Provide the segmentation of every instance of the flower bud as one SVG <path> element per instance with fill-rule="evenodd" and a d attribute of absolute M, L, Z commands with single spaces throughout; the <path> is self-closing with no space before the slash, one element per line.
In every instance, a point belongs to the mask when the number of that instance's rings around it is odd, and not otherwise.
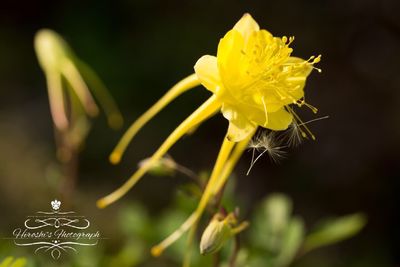
<path fill-rule="evenodd" d="M 239 233 L 249 226 L 249 224 L 246 220 L 238 225 L 238 223 L 234 213 L 230 213 L 227 215 L 220 213 L 216 213 L 209 224 L 206 228 L 202 235 L 200 243 L 200 252 L 202 255 L 214 253 L 220 250 L 227 240 L 233 236 Z"/>
<path fill-rule="evenodd" d="M 232 235 L 231 231 L 231 227 L 227 220 L 223 218 L 221 214 L 216 214 L 206 228 L 202 235 L 200 245 L 200 253 L 203 255 L 217 252 Z"/>
<path fill-rule="evenodd" d="M 60 68 L 60 64 L 62 64 L 71 52 L 68 46 L 62 38 L 55 32 L 48 29 L 44 29 L 39 31 L 36 35 L 35 40 L 35 48 L 38 59 L 43 69 L 48 70 L 53 70 Z"/>
<path fill-rule="evenodd" d="M 177 164 L 176 163 L 172 158 L 168 157 L 163 157 L 153 164 L 150 168 L 148 172 L 149 173 L 155 176 L 171 176 L 175 174 Z M 140 162 L 139 163 L 139 167 L 140 167 L 149 163 L 149 159 L 145 159 Z"/>

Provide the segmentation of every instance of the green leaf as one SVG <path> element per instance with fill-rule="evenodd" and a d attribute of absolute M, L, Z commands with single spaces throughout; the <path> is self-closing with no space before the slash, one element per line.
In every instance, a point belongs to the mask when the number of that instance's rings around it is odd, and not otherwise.
<path fill-rule="evenodd" d="M 293 260 L 297 254 L 302 243 L 304 239 L 304 224 L 302 219 L 294 217 L 289 223 L 284 234 L 281 246 L 281 251 L 277 256 L 274 262 L 274 267 L 279 267 L 288 266 Z"/>
<path fill-rule="evenodd" d="M 281 250 L 281 245 L 283 236 L 289 224 L 292 211 L 292 201 L 286 196 L 279 193 L 274 193 L 264 200 L 259 208 L 257 208 L 252 224 L 251 231 L 252 243 L 257 246 L 266 250 L 270 253 L 275 254 Z"/>
<path fill-rule="evenodd" d="M 135 237 L 139 236 L 144 238 L 146 236 L 147 232 L 150 222 L 149 216 L 145 208 L 139 203 L 132 202 L 127 205 L 122 207 L 118 215 L 118 220 L 119 226 L 123 233 L 129 237 Z"/>
<path fill-rule="evenodd" d="M 289 221 L 291 215 L 292 209 L 292 201 L 285 195 L 279 193 L 275 193 L 270 195 L 264 205 L 265 210 L 271 233 L 278 234 L 285 230 Z"/>
<path fill-rule="evenodd" d="M 363 214 L 357 213 L 358 214 L 349 215 L 341 217 L 328 220 L 322 223 L 317 226 L 315 231 L 308 235 L 304 243 L 303 249 L 303 253 L 306 253 L 310 251 L 323 246 L 330 245 L 351 237 L 358 233 L 365 225 L 367 220 Z"/>

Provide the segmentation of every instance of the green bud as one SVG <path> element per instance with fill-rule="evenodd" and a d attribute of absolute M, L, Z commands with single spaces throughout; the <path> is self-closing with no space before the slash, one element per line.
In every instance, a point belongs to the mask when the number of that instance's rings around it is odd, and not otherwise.
<path fill-rule="evenodd" d="M 214 253 L 221 249 L 224 244 L 232 235 L 231 231 L 231 227 L 226 219 L 222 218 L 222 214 L 216 214 L 206 228 L 202 235 L 200 245 L 200 252 L 202 255 Z"/>
<path fill-rule="evenodd" d="M 232 237 L 242 231 L 248 226 L 248 222 L 243 222 L 237 226 L 237 220 L 234 214 L 230 213 L 226 216 L 220 213 L 216 213 L 209 224 L 204 231 L 201 238 L 200 245 L 200 252 L 202 255 L 215 253 L 220 250 L 225 243 Z"/>
<path fill-rule="evenodd" d="M 62 37 L 55 32 L 51 30 L 47 29 L 43 29 L 38 32 L 35 37 L 35 47 L 36 53 L 38 57 L 39 62 L 43 69 L 49 71 L 61 68 L 63 63 L 67 60 L 72 53 L 70 49 Z"/>
<path fill-rule="evenodd" d="M 168 157 L 163 157 L 151 166 L 148 172 L 149 173 L 155 176 L 171 176 L 175 174 L 176 169 L 177 165 L 175 161 L 172 158 Z M 139 167 L 143 166 L 149 162 L 149 159 L 144 159 L 139 163 Z"/>

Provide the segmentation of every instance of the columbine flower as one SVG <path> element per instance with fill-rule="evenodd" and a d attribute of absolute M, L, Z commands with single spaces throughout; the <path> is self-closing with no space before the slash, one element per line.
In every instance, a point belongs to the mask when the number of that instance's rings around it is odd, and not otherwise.
<path fill-rule="evenodd" d="M 65 41 L 55 31 L 44 29 L 38 32 L 35 37 L 35 49 L 40 64 L 46 76 L 50 106 L 51 113 L 55 127 L 64 137 L 63 142 L 67 142 L 69 146 L 78 147 L 86 136 L 89 127 L 86 114 L 91 117 L 98 115 L 99 110 L 92 94 L 93 93 L 104 110 L 108 118 L 108 122 L 111 127 L 116 128 L 120 127 L 122 123 L 122 117 L 112 98 L 109 94 L 104 85 L 92 69 L 77 57 Z M 90 83 L 91 92 L 86 82 Z"/>
<path fill-rule="evenodd" d="M 140 128 L 171 101 L 182 93 L 200 84 L 207 88 L 213 95 L 175 129 L 145 165 L 141 166 L 122 187 L 97 202 L 99 207 L 105 207 L 123 196 L 183 135 L 189 132 L 211 116 L 220 110 L 229 123 L 228 129 L 211 175 L 197 208 L 189 218 L 174 233 L 152 249 L 153 255 L 160 255 L 162 251 L 176 240 L 189 229 L 195 226 L 211 198 L 220 191 L 258 127 L 266 128 L 272 130 L 286 130 L 291 123 L 302 123 L 290 105 L 294 104 L 298 106 L 306 105 L 316 112 L 315 108 L 305 103 L 303 91 L 307 77 L 313 69 L 313 65 L 320 61 L 320 56 L 311 58 L 307 60 L 291 56 L 292 50 L 289 46 L 294 38 L 275 37 L 266 30 L 260 30 L 258 25 L 249 14 L 245 14 L 237 23 L 221 40 L 218 47 L 217 57 L 207 55 L 200 58 L 194 68 L 196 73 L 184 79 L 175 86 L 133 124 L 123 137 L 110 157 L 111 162 L 118 163 L 127 145 Z M 301 129 L 303 136 L 306 133 Z M 304 129 L 309 130 L 303 125 Z"/>

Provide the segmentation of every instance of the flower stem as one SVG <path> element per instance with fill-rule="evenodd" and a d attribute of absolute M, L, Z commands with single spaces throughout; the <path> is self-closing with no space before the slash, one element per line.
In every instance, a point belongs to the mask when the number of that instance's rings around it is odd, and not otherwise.
<path fill-rule="evenodd" d="M 234 238 L 234 247 L 233 252 L 229 260 L 229 267 L 234 267 L 236 266 L 236 262 L 238 254 L 240 250 L 240 238 L 238 234 L 236 234 Z"/>
<path fill-rule="evenodd" d="M 199 176 L 193 171 L 187 167 L 180 164 L 176 163 L 175 170 L 191 179 L 192 180 L 202 189 L 203 189 L 204 185 L 203 185 Z"/>
<path fill-rule="evenodd" d="M 152 248 L 152 254 L 156 256 L 161 255 L 162 251 L 181 237 L 183 233 L 184 233 L 196 224 L 201 215 L 206 207 L 211 196 L 212 191 L 215 183 L 217 181 L 225 163 L 229 156 L 235 144 L 235 143 L 230 141 L 225 137 L 221 148 L 219 153 L 213 170 L 209 180 L 202 196 L 199 204 L 197 208 L 191 215 L 179 228 L 163 241 L 157 245 Z M 185 261 L 185 267 L 189 264 L 190 260 Z M 191 232 L 194 232 L 193 227 Z"/>
<path fill-rule="evenodd" d="M 189 235 L 189 240 L 194 233 L 199 219 L 203 213 L 211 197 L 221 190 L 226 181 L 238 160 L 247 146 L 248 143 L 251 139 L 256 130 L 257 129 L 253 129 L 252 133 L 245 139 L 236 144 L 225 137 L 213 170 L 197 208 L 185 222 L 174 232 L 162 242 L 152 248 L 152 254 L 155 256 L 159 256 L 163 251 L 166 248 L 182 236 L 182 234 L 191 228 L 191 231 Z M 185 257 L 184 267 L 188 267 L 190 264 L 190 257 Z M 231 153 L 234 147 L 233 153 Z"/>
<path fill-rule="evenodd" d="M 225 184 L 227 180 L 232 172 L 234 167 L 235 167 L 237 162 L 243 153 L 255 132 L 257 132 L 255 128 L 252 133 L 245 139 L 239 142 L 235 147 L 231 155 L 225 164 L 224 169 L 223 169 L 221 174 L 213 189 L 213 193 L 214 195 L 218 194 L 218 193 Z"/>
<path fill-rule="evenodd" d="M 69 153 L 70 153 L 70 158 L 67 162 L 63 162 L 63 181 L 61 187 L 61 193 L 63 202 L 65 207 L 67 208 L 72 206 L 72 200 L 74 199 L 74 195 L 76 187 L 76 183 L 78 178 L 79 156 L 78 152 L 72 148 L 71 149 Z"/>

